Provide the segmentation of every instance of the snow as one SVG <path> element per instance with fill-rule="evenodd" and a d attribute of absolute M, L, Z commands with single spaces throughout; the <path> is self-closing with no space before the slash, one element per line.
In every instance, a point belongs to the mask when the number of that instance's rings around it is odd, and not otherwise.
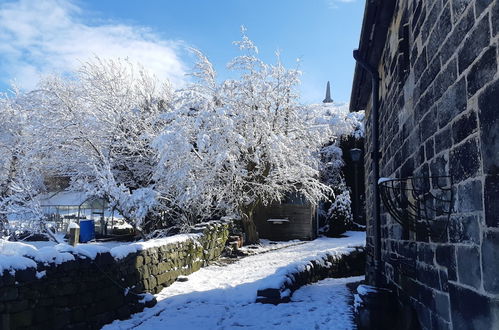
<path fill-rule="evenodd" d="M 369 294 L 369 293 L 373 293 L 378 292 L 378 289 L 375 287 L 367 285 L 359 285 L 357 288 L 358 295 L 359 294 L 363 296 Z"/>
<path fill-rule="evenodd" d="M 134 243 L 115 247 L 110 250 L 111 255 L 117 260 L 125 258 L 128 254 L 133 253 L 150 248 L 171 244 L 175 244 L 183 242 L 190 240 L 196 241 L 196 239 L 200 238 L 202 234 L 180 234 L 172 236 L 163 238 L 147 240 L 148 241 Z"/>
<path fill-rule="evenodd" d="M 28 258 L 24 257 L 17 256 L 5 255 L 0 254 L 0 274 L 7 270 L 13 274 L 16 270 L 23 270 L 28 268 L 32 268 L 36 267 L 36 263 L 32 260 Z"/>
<path fill-rule="evenodd" d="M 75 260 L 75 255 L 92 259 L 96 258 L 98 254 L 108 252 L 117 260 L 125 258 L 128 254 L 155 247 L 183 242 L 190 240 L 196 241 L 202 234 L 181 234 L 174 236 L 135 243 L 113 242 L 84 244 L 80 244 L 74 247 L 64 243 L 58 244 L 54 242 L 13 242 L 0 239 L 0 273 L 4 270 L 8 270 L 13 272 L 30 267 L 36 268 L 36 262 L 59 265 L 65 262 Z"/>
<path fill-rule="evenodd" d="M 78 206 L 84 203 L 88 198 L 87 194 L 85 192 L 69 191 L 61 191 L 61 192 L 46 194 L 42 194 L 40 198 L 40 204 L 43 206 L 55 206 L 53 205 L 62 206 Z"/>
<path fill-rule="evenodd" d="M 246 255 L 251 255 L 258 254 L 291 246 L 305 244 L 306 242 L 298 240 L 282 241 L 272 241 L 265 239 L 260 239 L 259 244 L 249 245 L 244 246 L 239 249 L 241 251 Z"/>
<path fill-rule="evenodd" d="M 382 183 L 387 182 L 395 179 L 387 177 L 381 177 L 380 179 L 379 177 L 378 184 L 378 185 Z"/>
<path fill-rule="evenodd" d="M 363 280 L 364 276 L 340 279 L 326 279 L 311 285 L 305 286 L 294 293 L 290 303 L 276 305 L 251 303 L 240 304 L 227 302 L 208 302 L 209 297 L 203 295 L 193 296 L 191 301 L 187 297 L 179 298 L 173 301 L 164 301 L 160 303 L 163 310 L 158 315 L 133 325 L 125 322 L 116 322 L 103 328 L 108 329 L 169 329 L 183 330 L 192 329 L 232 329 L 236 328 L 255 329 L 284 329 L 288 330 L 319 329 L 330 329 L 341 330 L 354 329 L 353 312 L 350 303 L 352 299 L 351 294 L 345 284 Z"/>
<path fill-rule="evenodd" d="M 154 295 L 153 295 L 149 293 L 144 293 L 146 294 L 142 294 L 142 299 L 139 300 L 139 303 L 145 303 L 153 300 L 154 299 Z"/>
<path fill-rule="evenodd" d="M 70 224 L 68 226 L 68 230 L 71 229 L 76 229 L 80 228 L 80 226 L 74 222 L 70 222 Z"/>
<path fill-rule="evenodd" d="M 39 279 L 43 278 L 46 274 L 46 270 L 43 271 L 37 272 L 36 273 L 36 277 Z"/>
<path fill-rule="evenodd" d="M 329 279 L 305 287 L 295 292 L 289 304 L 271 305 L 255 303 L 257 290 L 263 288 L 269 288 L 283 283 L 287 274 L 301 267 L 306 267 L 310 260 L 320 258 L 326 254 L 337 254 L 349 252 L 353 246 L 365 246 L 365 232 L 347 232 L 347 238 L 320 238 L 313 241 L 243 258 L 234 263 L 223 266 L 213 265 L 202 269 L 188 276 L 188 281 L 174 283 L 156 295 L 157 305 L 132 316 L 130 320 L 116 321 L 103 329 L 128 329 L 137 327 L 141 329 L 156 329 L 160 328 L 183 329 L 229 329 L 237 327 L 246 327 L 254 329 L 274 328 L 297 329 L 313 328 L 316 324 L 319 328 L 352 329 L 351 311 L 347 300 L 353 299 L 345 286 L 346 282 L 359 281 L 362 277 L 346 279 Z"/>

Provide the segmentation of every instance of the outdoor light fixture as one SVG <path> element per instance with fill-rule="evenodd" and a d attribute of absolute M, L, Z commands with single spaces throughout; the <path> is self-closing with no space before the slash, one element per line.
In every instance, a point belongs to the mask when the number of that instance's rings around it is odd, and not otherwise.
<path fill-rule="evenodd" d="M 350 151 L 350 155 L 353 162 L 355 163 L 359 162 L 362 154 L 362 150 L 358 148 L 353 148 L 348 151 Z"/>

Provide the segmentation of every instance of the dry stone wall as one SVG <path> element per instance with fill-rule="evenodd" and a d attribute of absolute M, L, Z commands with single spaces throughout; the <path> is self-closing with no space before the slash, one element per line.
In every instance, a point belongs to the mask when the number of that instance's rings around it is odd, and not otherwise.
<path fill-rule="evenodd" d="M 289 302 L 293 292 L 305 285 L 319 281 L 328 278 L 339 278 L 363 275 L 365 272 L 365 251 L 363 247 L 357 247 L 351 249 L 349 253 L 337 254 L 333 253 L 324 255 L 312 260 L 301 269 L 297 269 L 293 272 L 286 274 L 285 279 L 281 287 L 277 288 L 265 288 L 257 291 L 257 298 L 256 302 L 264 303 L 277 304 Z"/>
<path fill-rule="evenodd" d="M 117 260 L 108 252 L 98 254 L 94 260 L 78 255 L 74 255 L 75 259 L 58 265 L 37 263 L 37 267 L 14 272 L 4 271 L 0 279 L 0 329 L 96 329 L 116 319 L 124 319 L 148 306 L 156 304 L 154 299 L 150 300 L 144 293 L 156 293 L 173 282 L 181 275 L 187 275 L 199 269 L 218 257 L 223 250 L 228 236 L 228 222 L 211 222 L 195 226 L 192 231 L 200 236 L 175 243 L 149 248 L 129 254 L 125 258 Z"/>

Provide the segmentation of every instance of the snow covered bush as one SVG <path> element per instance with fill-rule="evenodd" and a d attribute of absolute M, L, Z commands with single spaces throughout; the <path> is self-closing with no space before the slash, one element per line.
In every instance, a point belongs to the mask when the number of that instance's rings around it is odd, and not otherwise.
<path fill-rule="evenodd" d="M 334 236 L 340 235 L 350 228 L 353 222 L 353 217 L 351 207 L 350 191 L 345 182 L 345 176 L 342 170 L 345 165 L 343 158 L 343 153 L 340 147 L 341 141 L 350 138 L 357 140 L 361 139 L 364 135 L 364 129 L 363 122 L 364 112 L 349 113 L 346 105 L 329 104 L 312 105 L 311 107 L 316 114 L 317 122 L 328 125 L 333 133 L 334 139 L 321 149 L 321 181 L 331 187 L 333 192 L 329 197 L 329 201 L 322 202 L 318 210 L 322 225 L 321 232 L 327 235 Z"/>
<path fill-rule="evenodd" d="M 334 189 L 340 192 L 335 195 L 333 202 L 327 211 L 326 219 L 326 223 L 322 230 L 326 234 L 329 236 L 336 236 L 340 235 L 346 231 L 352 226 L 352 222 L 353 218 L 352 216 L 351 205 L 350 192 L 348 188 L 344 184 L 339 186 Z"/>

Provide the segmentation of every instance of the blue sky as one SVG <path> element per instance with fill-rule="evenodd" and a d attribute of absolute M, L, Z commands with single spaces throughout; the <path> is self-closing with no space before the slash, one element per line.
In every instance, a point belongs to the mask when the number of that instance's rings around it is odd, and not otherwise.
<path fill-rule="evenodd" d="M 105 57 L 128 57 L 143 64 L 161 78 L 167 77 L 176 84 L 181 84 L 186 80 L 185 75 L 191 68 L 193 59 L 186 49 L 193 47 L 200 49 L 214 64 L 221 79 L 231 76 L 225 69 L 226 63 L 237 54 L 237 48 L 231 43 L 240 38 L 240 26 L 244 25 L 250 38 L 256 43 L 263 59 L 270 62 L 274 61 L 275 50 L 279 50 L 285 65 L 294 67 L 298 64 L 295 59 L 300 58 L 299 66 L 302 71 L 302 101 L 306 103 L 319 102 L 323 100 L 326 81 L 331 80 L 333 98 L 337 101 L 349 101 L 354 64 L 351 51 L 357 47 L 364 6 L 364 0 L 149 0 L 145 1 L 105 0 L 70 1 L 66 0 L 0 0 L 0 90 L 6 90 L 9 82 L 14 80 L 22 87 L 33 88 L 41 75 L 73 70 L 81 62 L 94 55 Z"/>

